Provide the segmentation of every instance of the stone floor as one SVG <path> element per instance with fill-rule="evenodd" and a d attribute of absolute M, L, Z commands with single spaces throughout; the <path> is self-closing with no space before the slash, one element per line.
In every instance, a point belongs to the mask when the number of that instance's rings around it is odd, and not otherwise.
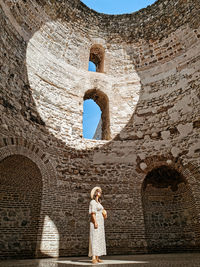
<path fill-rule="evenodd" d="M 70 257 L 54 259 L 44 259 L 22 260 L 12 260 L 0 261 L 0 266 L 3 267 L 61 267 L 65 267 L 88 266 L 96 266 L 98 265 L 102 267 L 133 267 L 137 266 L 144 267 L 171 267 L 175 266 L 182 267 L 188 266 L 191 267 L 196 266 L 200 267 L 200 253 L 184 253 L 182 254 L 162 254 L 140 255 L 136 255 L 108 256 L 102 257 L 104 263 L 99 264 L 95 265 L 91 263 L 90 259 L 86 257 Z"/>

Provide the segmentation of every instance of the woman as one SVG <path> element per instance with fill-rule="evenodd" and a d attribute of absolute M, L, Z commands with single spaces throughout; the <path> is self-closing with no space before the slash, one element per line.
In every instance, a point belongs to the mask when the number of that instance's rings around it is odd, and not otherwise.
<path fill-rule="evenodd" d="M 90 224 L 90 229 L 89 248 L 89 252 L 88 256 L 93 258 L 92 259 L 92 263 L 96 264 L 102 262 L 102 260 L 100 260 L 99 256 L 106 255 L 106 245 L 105 238 L 104 221 L 107 217 L 107 213 L 104 209 L 100 202 L 101 202 L 100 198 L 102 194 L 102 189 L 99 187 L 94 187 L 91 191 L 91 199 L 89 207 L 89 213 L 91 217 Z"/>

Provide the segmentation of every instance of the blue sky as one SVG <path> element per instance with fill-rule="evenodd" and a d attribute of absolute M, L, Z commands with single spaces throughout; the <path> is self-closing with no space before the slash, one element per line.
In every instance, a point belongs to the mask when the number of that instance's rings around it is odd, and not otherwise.
<path fill-rule="evenodd" d="M 139 10 L 139 9 L 147 7 L 147 6 L 152 4 L 156 1 L 154 0 L 101 0 L 80 0 L 89 7 L 99 12 L 109 14 L 116 14 L 131 13 Z M 92 100 L 85 100 L 83 106 L 83 137 L 88 139 L 92 139 L 101 116 L 101 111 L 98 105 Z M 89 62 L 89 65 L 88 70 L 91 71 L 95 71 L 94 64 Z"/>
<path fill-rule="evenodd" d="M 96 128 L 101 117 L 101 111 L 99 107 L 93 100 L 89 99 L 90 100 L 85 100 L 83 106 L 83 137 L 88 139 L 92 139 L 96 130 Z"/>
<path fill-rule="evenodd" d="M 88 139 L 92 139 L 96 130 L 96 128 L 98 124 L 101 117 L 101 111 L 99 107 L 93 100 L 89 99 L 90 100 L 85 100 L 83 104 L 83 137 Z M 91 71 L 95 72 L 96 71 L 96 67 L 95 64 L 89 61 L 88 70 Z"/>
<path fill-rule="evenodd" d="M 116 14 L 131 13 L 139 10 L 140 9 L 147 7 L 147 6 L 152 4 L 156 1 L 154 0 L 80 0 L 89 7 L 99 12 L 109 14 Z"/>

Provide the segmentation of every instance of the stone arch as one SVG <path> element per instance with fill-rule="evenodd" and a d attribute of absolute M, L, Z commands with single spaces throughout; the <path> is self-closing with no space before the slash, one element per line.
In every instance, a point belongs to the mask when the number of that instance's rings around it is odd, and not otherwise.
<path fill-rule="evenodd" d="M 161 164 L 161 165 L 151 169 L 147 174 L 142 185 L 142 200 L 146 238 L 149 253 L 150 252 L 170 252 L 194 250 L 198 250 L 199 238 L 200 230 L 199 232 L 198 212 L 196 208 L 195 201 L 191 191 L 191 188 L 185 176 L 175 168 L 166 164 Z"/>
<path fill-rule="evenodd" d="M 102 45 L 96 44 L 92 45 L 92 46 L 90 50 L 89 61 L 93 62 L 96 66 L 96 72 L 100 72 L 103 73 L 104 71 L 104 63 L 105 51 Z"/>
<path fill-rule="evenodd" d="M 158 168 L 161 166 L 167 166 L 175 170 L 181 174 L 184 177 L 191 188 L 191 190 L 193 197 L 197 200 L 199 199 L 199 195 L 198 190 L 196 191 L 193 185 L 198 183 L 199 179 L 200 167 L 200 165 L 191 162 L 185 165 L 183 165 L 181 158 L 173 158 L 172 156 L 168 155 L 156 155 L 149 157 L 145 158 L 145 160 L 139 161 L 138 170 L 142 179 L 141 181 L 143 182 L 147 174 L 153 170 L 153 169 Z M 199 211 L 199 215 L 200 213 L 200 209 L 198 209 Z"/>
<path fill-rule="evenodd" d="M 0 163 L 0 185 L 1 202 L 0 200 L 1 217 L 0 232 L 2 233 L 1 240 L 2 246 L 1 253 L 0 257 L 29 258 L 35 257 L 35 253 L 37 244 L 37 237 L 39 226 L 40 213 L 41 209 L 42 191 L 42 176 L 36 164 L 27 157 L 16 154 L 15 155 L 11 155 L 3 159 Z"/>
<path fill-rule="evenodd" d="M 40 179 L 41 183 L 37 180 L 37 186 L 39 187 L 38 196 L 38 201 L 41 203 L 37 205 L 38 209 L 40 208 L 40 212 L 35 215 L 37 215 L 34 220 L 35 225 L 34 232 L 29 232 L 28 236 L 33 239 L 31 244 L 31 239 L 26 241 L 20 240 L 20 242 L 28 244 L 29 248 L 32 248 L 28 250 L 26 246 L 20 250 L 16 253 L 16 251 L 11 251 L 8 245 L 4 248 L 8 251 L 0 257 L 9 258 L 14 257 L 14 258 L 18 257 L 22 258 L 36 257 L 41 254 L 40 251 L 40 246 L 42 235 L 43 226 L 45 215 L 49 213 L 48 198 L 51 192 L 51 187 L 56 187 L 56 172 L 50 160 L 46 154 L 38 147 L 34 144 L 22 138 L 15 138 L 9 137 L 7 138 L 0 138 L 0 163 L 16 161 L 20 163 L 19 159 L 23 159 L 25 168 L 29 168 L 34 169 Z M 19 192 L 23 191 L 24 192 L 27 188 L 23 182 L 19 183 L 16 189 L 23 185 L 24 190 L 19 189 Z M 20 244 L 15 243 L 16 246 Z M 29 176 L 32 176 L 26 172 Z M 6 185 L 10 188 L 8 184 Z M 26 222 L 21 222 L 24 224 Z M 34 214 L 34 210 L 32 213 Z M 30 195 L 33 196 L 33 194 Z"/>
<path fill-rule="evenodd" d="M 0 141 L 0 161 L 9 156 L 17 154 L 20 155 L 27 157 L 37 165 L 42 175 L 42 180 L 44 188 L 45 189 L 49 184 L 53 184 L 56 185 L 56 172 L 52 163 L 49 157 L 46 153 L 44 153 L 42 149 L 33 143 L 25 139 L 21 138 L 8 137 L 6 138 L 1 138 Z"/>
<path fill-rule="evenodd" d="M 102 135 L 101 133 L 102 139 L 103 140 L 109 140 L 110 138 L 110 125 L 109 106 L 109 100 L 107 95 L 101 91 L 97 89 L 91 89 L 86 92 L 83 99 L 85 100 L 89 99 L 93 99 L 100 108 L 102 112 L 101 117 L 101 125 L 102 125 L 101 129 Z"/>

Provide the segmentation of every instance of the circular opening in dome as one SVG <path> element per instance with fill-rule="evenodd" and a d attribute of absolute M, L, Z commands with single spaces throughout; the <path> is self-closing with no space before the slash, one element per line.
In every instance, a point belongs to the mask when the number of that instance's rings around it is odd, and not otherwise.
<path fill-rule="evenodd" d="M 82 0 L 80 1 L 82 2 L 90 8 L 100 13 L 116 15 L 117 14 L 123 14 L 132 13 L 137 11 L 150 5 L 151 5 L 157 1 L 153 0 L 141 0 L 139 1 L 127 0 Z"/>

